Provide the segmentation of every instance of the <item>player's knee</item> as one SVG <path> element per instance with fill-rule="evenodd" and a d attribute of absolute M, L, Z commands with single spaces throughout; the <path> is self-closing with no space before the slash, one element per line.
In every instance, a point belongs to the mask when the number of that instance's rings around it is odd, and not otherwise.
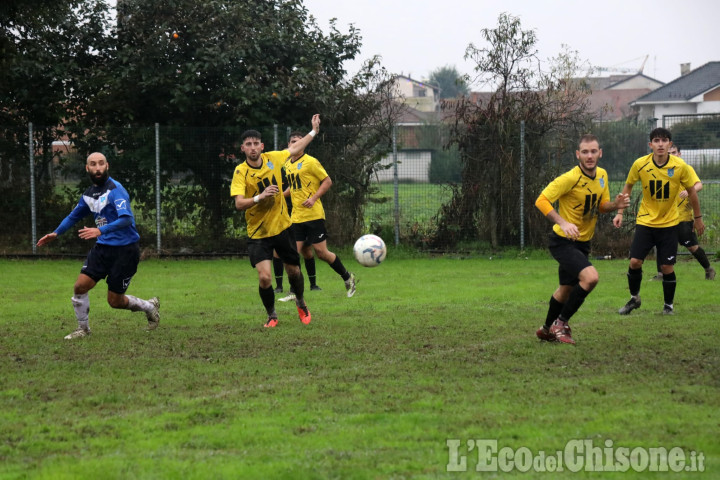
<path fill-rule="evenodd" d="M 289 278 L 294 277 L 298 277 L 296 276 L 302 275 L 300 271 L 300 267 L 297 265 L 285 264 L 285 269 Z"/>
<path fill-rule="evenodd" d="M 640 269 L 643 265 L 643 261 L 639 259 L 634 258 L 630 258 L 630 268 L 634 270 Z"/>
<path fill-rule="evenodd" d="M 586 267 L 581 273 L 579 277 L 580 282 L 582 287 L 587 291 L 589 291 L 595 288 L 599 281 L 599 275 L 596 269 L 592 267 Z"/>
<path fill-rule="evenodd" d="M 258 277 L 260 286 L 266 287 L 271 284 L 273 277 L 273 275 L 269 273 L 261 272 L 263 273 L 259 273 Z"/>
<path fill-rule="evenodd" d="M 110 307 L 117 309 L 121 309 L 127 307 L 127 300 L 124 294 L 113 294 L 112 292 L 108 292 L 108 296 L 107 301 Z"/>

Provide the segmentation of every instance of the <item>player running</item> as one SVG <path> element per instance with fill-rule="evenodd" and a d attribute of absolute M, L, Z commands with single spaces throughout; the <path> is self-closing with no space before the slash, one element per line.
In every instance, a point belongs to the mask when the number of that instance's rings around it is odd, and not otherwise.
<path fill-rule="evenodd" d="M 230 193 L 235 199 L 235 205 L 238 210 L 244 210 L 247 225 L 249 258 L 251 265 L 258 273 L 260 298 L 267 312 L 267 320 L 264 326 L 270 329 L 278 324 L 278 317 L 275 308 L 275 293 L 272 287 L 273 274 L 272 269 L 273 249 L 284 263 L 289 282 L 295 295 L 295 301 L 301 322 L 308 325 L 311 321 L 311 315 L 304 299 L 304 280 L 299 268 L 299 256 L 289 230 L 291 223 L 283 193 L 280 189 L 282 185 L 282 169 L 287 158 L 303 150 L 319 131 L 320 118 L 318 114 L 312 117 L 312 130 L 287 150 L 265 152 L 260 133 L 254 130 L 248 130 L 241 135 L 241 149 L 247 159 L 235 168 Z"/>
<path fill-rule="evenodd" d="M 711 266 L 704 249 L 699 244 L 698 238 L 693 229 L 693 213 L 692 206 L 687 199 L 688 194 L 686 190 L 681 190 L 678 195 L 677 204 L 679 217 L 678 230 L 678 240 L 679 244 L 684 246 L 689 251 L 705 270 L 705 280 L 714 280 L 716 274 L 715 270 Z M 688 164 L 694 183 L 694 189 L 698 193 L 702 190 L 703 185 L 692 166 Z M 650 280 L 662 280 L 663 277 L 661 257 L 656 255 L 657 275 Z M 668 151 L 670 155 L 680 157 L 680 150 L 676 145 L 672 145 Z"/>
<path fill-rule="evenodd" d="M 103 154 L 95 152 L 89 155 L 85 167 L 93 185 L 84 192 L 77 205 L 53 232 L 42 237 L 36 245 L 41 246 L 48 244 L 90 213 L 94 215 L 96 227 L 84 227 L 79 230 L 79 237 L 84 240 L 98 239 L 90 251 L 74 286 L 72 301 L 78 323 L 77 329 L 63 338 L 67 340 L 90 336 L 89 319 L 89 292 L 99 280 L 106 279 L 108 288 L 107 297 L 108 304 L 113 308 L 145 312 L 149 331 L 157 328 L 160 319 L 158 298 L 154 297 L 149 300 L 145 300 L 129 295 L 125 295 L 131 280 L 137 270 L 140 254 L 138 242 L 140 237 L 136 229 L 128 193 L 120 184 L 109 176 L 109 164 Z"/>
<path fill-rule="evenodd" d="M 320 162 L 315 158 L 307 154 L 302 150 L 290 156 L 285 165 L 285 172 L 289 186 L 285 193 L 292 199 L 292 230 L 298 251 L 303 257 L 312 290 L 321 290 L 316 281 L 316 270 L 314 254 L 324 261 L 343 279 L 348 297 L 352 297 L 356 290 L 355 276 L 346 269 L 338 256 L 327 249 L 327 231 L 325 225 L 325 214 L 321 198 L 332 186 L 332 181 Z M 298 132 L 291 132 L 289 140 L 289 148 L 302 140 L 302 134 Z"/>
<path fill-rule="evenodd" d="M 672 145 L 670 132 L 663 128 L 656 128 L 651 132 L 649 145 L 652 153 L 637 159 L 631 167 L 622 193 L 629 196 L 635 183 L 640 181 L 642 188 L 642 201 L 636 217 L 636 226 L 630 250 L 630 263 L 627 275 L 631 299 L 617 312 L 622 315 L 626 315 L 641 306 L 640 291 L 642 276 L 642 265 L 647 255 L 654 246 L 662 263 L 664 304 L 662 313 L 671 315 L 675 312 L 673 304 L 676 287 L 676 276 L 674 270 L 677 255 L 679 214 L 676 202 L 680 189 L 686 190 L 693 213 L 695 230 L 698 236 L 702 235 L 705 227 L 702 218 L 698 196 L 694 186 L 697 176 L 693 177 L 689 166 L 680 158 L 669 154 L 669 150 Z M 620 208 L 612 223 L 618 228 L 622 225 L 623 212 Z"/>
<path fill-rule="evenodd" d="M 629 206 L 629 195 L 617 194 L 615 201 L 610 201 L 607 171 L 597 166 L 603 152 L 595 135 L 586 134 L 581 137 L 576 154 L 579 164 L 571 170 L 553 180 L 543 191 L 537 199 L 535 205 L 554 225 L 549 237 L 549 251 L 559 264 L 559 285 L 551 297 L 545 323 L 535 334 L 541 340 L 575 344 L 568 322 L 581 306 L 587 296 L 595 287 L 599 280 L 598 272 L 589 260 L 590 241 L 594 235 L 598 215 Z M 558 201 L 558 210 L 553 209 L 552 203 Z"/>

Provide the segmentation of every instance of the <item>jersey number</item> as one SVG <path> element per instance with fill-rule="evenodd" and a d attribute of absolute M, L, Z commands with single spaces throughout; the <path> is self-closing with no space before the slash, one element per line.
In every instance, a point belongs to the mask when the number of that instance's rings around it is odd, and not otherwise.
<path fill-rule="evenodd" d="M 260 179 L 260 181 L 258 181 L 256 185 L 259 193 L 262 193 L 265 189 L 266 188 L 272 184 L 277 185 L 276 181 L 274 176 L 270 178 L 272 178 L 272 182 L 267 178 Z"/>
<path fill-rule="evenodd" d="M 585 202 L 583 212 L 583 216 L 585 216 L 589 213 L 596 209 L 598 200 L 598 194 L 585 195 Z"/>
<path fill-rule="evenodd" d="M 298 190 L 302 189 L 302 183 L 301 183 L 299 174 L 290 174 L 288 177 L 289 183 L 292 190 Z"/>
<path fill-rule="evenodd" d="M 661 180 L 652 180 L 649 182 L 649 186 L 651 197 L 658 199 L 665 199 L 665 200 L 670 198 L 670 183 L 665 183 Z"/>

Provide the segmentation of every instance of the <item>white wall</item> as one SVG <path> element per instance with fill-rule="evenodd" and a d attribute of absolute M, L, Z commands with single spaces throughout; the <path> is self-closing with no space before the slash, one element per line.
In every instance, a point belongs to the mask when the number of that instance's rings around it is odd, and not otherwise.
<path fill-rule="evenodd" d="M 399 181 L 411 181 L 423 183 L 429 182 L 429 173 L 432 156 L 432 151 L 421 151 L 399 151 L 397 156 L 398 160 L 398 175 Z M 382 182 L 392 182 L 394 178 L 394 172 L 393 167 L 383 170 L 377 172 L 376 180 Z M 382 165 L 392 165 L 393 159 L 392 153 L 382 161 Z"/>
<path fill-rule="evenodd" d="M 697 113 L 720 113 L 720 101 L 706 101 L 701 103 L 697 107 Z"/>
<path fill-rule="evenodd" d="M 720 164 L 720 149 L 701 149 L 697 150 L 683 149 L 681 145 L 681 158 L 687 163 L 695 168 L 710 164 L 715 165 Z"/>

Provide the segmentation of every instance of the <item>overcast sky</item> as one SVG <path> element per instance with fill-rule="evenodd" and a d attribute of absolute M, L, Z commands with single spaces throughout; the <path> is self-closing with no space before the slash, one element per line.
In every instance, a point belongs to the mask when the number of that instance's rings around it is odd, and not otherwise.
<path fill-rule="evenodd" d="M 558 55 L 564 43 L 577 52 L 587 65 L 638 69 L 649 54 L 643 74 L 666 83 L 680 76 L 680 63 L 690 63 L 692 70 L 710 61 L 720 61 L 720 0 L 605 0 L 584 2 L 566 0 L 304 0 L 304 4 L 326 32 L 330 18 L 336 18 L 338 30 L 347 33 L 349 24 L 354 24 L 364 38 L 360 61 L 377 54 L 382 57 L 382 63 L 391 73 L 402 73 L 418 80 L 426 79 L 432 70 L 445 65 L 455 66 L 460 73 L 472 74 L 473 65 L 463 59 L 467 45 L 473 43 L 479 47 L 486 46 L 480 34 L 481 28 L 496 28 L 499 14 L 503 12 L 519 17 L 524 30 L 534 29 L 538 39 L 539 58 L 544 61 Z M 356 73 L 361 61 L 346 64 L 349 73 Z"/>

